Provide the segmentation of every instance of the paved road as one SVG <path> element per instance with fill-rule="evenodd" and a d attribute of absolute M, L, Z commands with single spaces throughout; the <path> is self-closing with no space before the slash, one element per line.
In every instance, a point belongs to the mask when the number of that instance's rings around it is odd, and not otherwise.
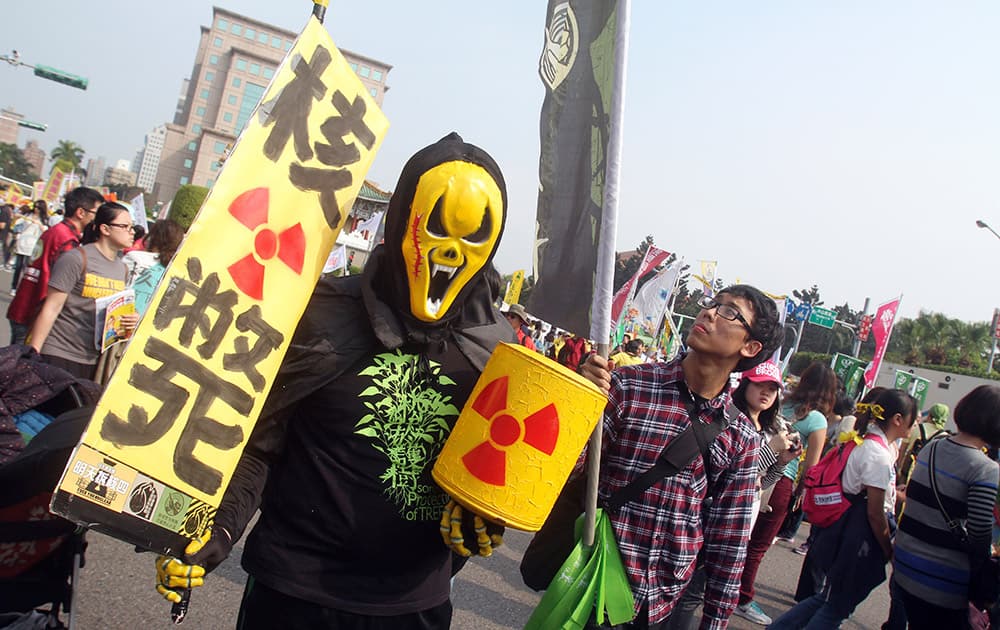
<path fill-rule="evenodd" d="M 86 564 L 77 589 L 77 627 L 81 630 L 173 628 L 169 615 L 169 606 L 154 590 L 153 558 L 151 554 L 136 554 L 131 546 L 100 534 L 90 533 Z M 509 530 L 504 545 L 493 558 L 471 561 L 456 578 L 453 593 L 454 614 L 453 627 L 457 630 L 501 630 L 522 628 L 540 598 L 522 584 L 518 568 L 521 555 L 530 540 L 530 534 Z M 238 543 L 232 556 L 210 576 L 207 585 L 195 592 L 188 617 L 182 627 L 199 630 L 233 629 L 246 576 L 238 564 L 243 543 Z M 778 542 L 767 555 L 758 574 L 758 600 L 765 611 L 774 616 L 790 607 L 802 558 L 790 552 L 792 545 Z M 884 620 L 888 605 L 888 591 L 884 584 L 860 608 L 844 627 L 853 630 L 878 628 Z M 8 292 L 10 273 L 0 270 L 0 307 L 5 312 L 10 299 Z M 729 627 L 739 630 L 749 630 L 762 628 L 734 615 Z M 9 342 L 9 327 L 0 324 L 0 347 Z"/>
<path fill-rule="evenodd" d="M 154 592 L 152 554 L 136 554 L 130 546 L 102 535 L 91 533 L 87 561 L 78 591 L 78 627 L 83 630 L 98 629 L 170 628 L 169 606 Z M 522 585 L 517 566 L 531 535 L 520 532 L 508 532 L 505 544 L 493 558 L 474 560 L 457 576 L 453 593 L 454 613 L 453 628 L 459 630 L 505 630 L 522 628 L 540 597 Z M 207 585 L 195 592 L 185 627 L 196 629 L 233 629 L 245 578 L 237 560 L 243 545 L 238 545 L 233 556 L 210 575 Z M 773 613 L 789 608 L 802 557 L 791 553 L 791 546 L 778 542 L 766 556 L 758 577 L 759 602 L 766 611 Z M 852 630 L 879 628 L 888 608 L 888 589 L 883 585 L 859 609 L 854 618 L 843 626 Z M 762 628 L 734 615 L 729 627 L 741 630 Z"/>

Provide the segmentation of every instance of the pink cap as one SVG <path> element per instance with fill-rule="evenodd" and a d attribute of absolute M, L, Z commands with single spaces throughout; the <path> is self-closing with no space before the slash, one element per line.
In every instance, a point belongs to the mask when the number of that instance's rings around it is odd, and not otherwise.
<path fill-rule="evenodd" d="M 770 360 L 760 364 L 750 371 L 743 372 L 742 378 L 758 383 L 763 382 L 773 382 L 781 386 L 782 384 L 781 373 L 777 364 Z"/>

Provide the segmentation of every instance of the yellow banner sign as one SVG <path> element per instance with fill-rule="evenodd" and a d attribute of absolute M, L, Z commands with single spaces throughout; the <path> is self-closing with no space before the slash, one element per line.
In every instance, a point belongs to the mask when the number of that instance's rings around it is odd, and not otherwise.
<path fill-rule="evenodd" d="M 524 270 L 518 270 L 513 273 L 504 300 L 508 304 L 516 304 L 519 300 L 524 278 Z"/>
<path fill-rule="evenodd" d="M 82 444 L 161 486 L 151 486 L 161 494 L 180 491 L 185 499 L 174 497 L 172 514 L 156 508 L 148 520 L 165 527 L 191 499 L 218 506 L 324 264 L 387 129 L 388 122 L 319 22 L 313 17 L 278 70 L 162 280 L 85 433 Z M 70 491 L 81 482 L 63 482 L 62 489 Z"/>
<path fill-rule="evenodd" d="M 44 199 L 49 206 L 58 200 L 67 173 L 59 168 L 53 168 L 51 172 L 42 194 L 42 199 Z"/>

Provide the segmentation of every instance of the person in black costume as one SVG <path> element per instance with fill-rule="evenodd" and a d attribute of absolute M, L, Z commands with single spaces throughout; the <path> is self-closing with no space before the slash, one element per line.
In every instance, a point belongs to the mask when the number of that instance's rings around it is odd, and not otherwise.
<path fill-rule="evenodd" d="M 158 559 L 159 592 L 172 601 L 179 601 L 178 588 L 200 585 L 202 575 L 223 561 L 259 506 L 262 515 L 246 541 L 241 563 L 249 575 L 238 628 L 448 628 L 451 618 L 450 585 L 453 551 L 443 543 L 438 523 L 449 498 L 431 479 L 431 468 L 496 343 L 513 340 L 512 330 L 493 305 L 485 271 L 490 268 L 506 218 L 506 190 L 500 169 L 489 155 L 453 133 L 416 153 L 405 165 L 387 211 L 384 244 L 376 248 L 361 276 L 323 279 L 317 287 L 297 329 L 263 411 L 226 492 L 208 537 L 190 545 L 183 560 Z"/>

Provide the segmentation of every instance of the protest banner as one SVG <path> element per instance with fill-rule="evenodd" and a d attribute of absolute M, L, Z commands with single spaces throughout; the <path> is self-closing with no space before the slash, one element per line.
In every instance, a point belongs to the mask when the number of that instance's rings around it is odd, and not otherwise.
<path fill-rule="evenodd" d="M 876 311 L 872 326 L 872 332 L 875 342 L 875 354 L 864 373 L 864 379 L 867 387 L 873 387 L 885 353 L 894 324 L 895 318 L 901 301 L 900 297 L 880 305 Z"/>
<path fill-rule="evenodd" d="M 680 265 L 674 264 L 664 269 L 638 289 L 632 302 L 632 307 L 629 312 L 630 317 L 634 317 L 633 329 L 648 337 L 655 335 L 661 320 L 666 312 L 668 303 L 677 281 Z"/>
<path fill-rule="evenodd" d="M 53 167 L 49 178 L 46 183 L 41 197 L 49 205 L 54 204 L 59 198 L 64 185 L 64 181 L 67 175 L 66 172 L 57 167 Z"/>
<path fill-rule="evenodd" d="M 836 353 L 832 361 L 831 367 L 845 388 L 845 393 L 852 398 L 856 397 L 858 390 L 858 386 L 862 379 L 865 367 L 869 364 L 863 360 L 841 353 Z"/>
<path fill-rule="evenodd" d="M 928 391 L 930 380 L 916 375 L 911 372 L 908 372 L 897 369 L 895 374 L 894 387 L 896 389 L 905 391 L 916 399 L 918 406 L 918 410 L 924 408 Z"/>
<path fill-rule="evenodd" d="M 64 474 L 51 505 L 55 513 L 126 541 L 168 555 L 180 555 L 190 538 L 202 534 L 211 522 L 325 262 L 389 124 L 317 19 L 311 18 L 278 69 L 160 283 Z"/>

